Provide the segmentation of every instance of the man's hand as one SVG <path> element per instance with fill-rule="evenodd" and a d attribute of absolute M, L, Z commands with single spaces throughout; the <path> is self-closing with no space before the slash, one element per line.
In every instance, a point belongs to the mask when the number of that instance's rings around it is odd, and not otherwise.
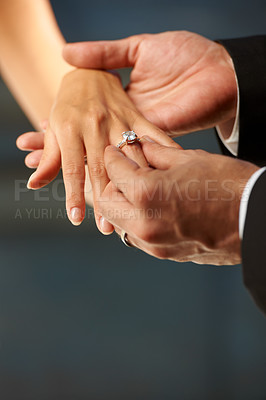
<path fill-rule="evenodd" d="M 150 167 L 139 167 L 134 161 L 130 160 L 118 149 L 112 146 L 108 146 L 105 151 L 105 164 L 108 175 L 111 181 L 106 188 L 99 203 L 99 211 L 105 219 L 113 225 L 119 234 L 123 230 L 127 233 L 129 242 L 147 253 L 159 258 L 185 262 L 192 261 L 196 263 L 221 265 L 228 264 L 237 264 L 241 261 L 238 223 L 241 194 L 249 177 L 256 171 L 257 167 L 253 164 L 223 156 L 208 153 L 201 150 L 181 150 L 177 148 L 164 146 L 145 140 L 142 143 L 142 148 Z"/>
<path fill-rule="evenodd" d="M 64 57 L 70 64 L 83 68 L 94 68 L 107 69 L 127 67 L 133 67 L 127 92 L 141 113 L 151 122 L 174 136 L 211 127 L 220 124 L 233 125 L 236 111 L 237 95 L 237 87 L 232 60 L 226 50 L 219 44 L 193 33 L 180 31 L 181 32 L 169 32 L 153 35 L 149 34 L 133 36 L 122 40 L 68 44 L 64 49 Z"/>

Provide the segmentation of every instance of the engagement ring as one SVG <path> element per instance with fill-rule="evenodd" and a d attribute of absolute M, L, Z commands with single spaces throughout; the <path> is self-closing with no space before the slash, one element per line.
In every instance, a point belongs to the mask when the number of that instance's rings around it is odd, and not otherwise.
<path fill-rule="evenodd" d="M 120 149 L 125 145 L 131 144 L 135 143 L 140 140 L 137 135 L 134 131 L 126 131 L 122 133 L 123 140 L 122 141 L 118 143 L 116 147 L 120 148 Z"/>

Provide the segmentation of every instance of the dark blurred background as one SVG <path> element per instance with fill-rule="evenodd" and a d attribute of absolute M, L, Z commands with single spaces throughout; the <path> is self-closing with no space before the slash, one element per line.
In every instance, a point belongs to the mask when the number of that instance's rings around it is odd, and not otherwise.
<path fill-rule="evenodd" d="M 73 227 L 64 216 L 63 186 L 60 180 L 39 192 L 25 191 L 25 184 L 31 172 L 23 164 L 24 155 L 15 148 L 15 140 L 17 135 L 32 128 L 2 82 L 0 92 L 1 145 L 0 150 L 1 173 L 0 276 L 0 397 L 4 400 L 88 400 L 173 400 L 225 399 L 258 400 L 266 399 L 266 320 L 254 305 L 242 282 L 241 267 L 215 267 L 159 261 L 137 251 L 126 248 L 115 235 L 106 238 L 99 233 L 90 214 L 80 228 Z M 158 0 L 110 1 L 54 0 L 52 3 L 61 28 L 68 41 L 114 39 L 137 33 L 184 29 L 196 32 L 213 39 L 266 33 L 266 0 L 225 0 L 221 1 L 199 0 Z M 214 133 L 210 131 L 191 135 L 179 141 L 185 147 L 200 147 L 213 152 L 219 151 Z"/>

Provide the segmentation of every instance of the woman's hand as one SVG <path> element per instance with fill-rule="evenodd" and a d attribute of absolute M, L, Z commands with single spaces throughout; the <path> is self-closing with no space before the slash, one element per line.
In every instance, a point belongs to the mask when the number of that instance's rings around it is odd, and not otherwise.
<path fill-rule="evenodd" d="M 23 151 L 27 151 L 31 152 L 25 157 L 25 164 L 28 168 L 32 168 L 33 169 L 37 168 L 40 162 L 43 153 L 44 143 L 44 132 L 38 132 L 32 131 L 34 132 L 28 132 L 21 135 L 17 138 L 16 144 L 19 149 Z"/>
<path fill-rule="evenodd" d="M 43 128 L 43 132 L 38 132 L 34 131 L 25 133 L 19 136 L 16 142 L 18 148 L 23 151 L 29 151 L 25 158 L 25 165 L 29 168 L 36 169 L 38 166 L 42 157 L 44 145 L 44 132 L 46 129 L 48 124 L 47 120 L 41 123 L 41 127 Z M 85 182 L 84 193 L 85 199 L 87 204 L 93 207 L 93 200 L 92 189 L 88 171 L 88 167 L 89 166 L 85 165 Z"/>
<path fill-rule="evenodd" d="M 66 193 L 66 203 L 67 213 L 72 223 L 77 225 L 82 222 L 85 212 L 84 185 L 85 181 L 85 171 L 84 156 L 87 156 L 88 169 L 93 191 L 96 222 L 101 231 L 100 219 L 97 213 L 98 200 L 109 180 L 105 170 L 103 158 L 105 147 L 110 144 L 116 145 L 121 139 L 121 132 L 129 130 L 134 130 L 140 136 L 147 134 L 162 144 L 172 144 L 171 139 L 164 133 L 142 117 L 124 91 L 118 78 L 108 72 L 89 70 L 75 70 L 64 77 L 61 87 L 50 115 L 48 128 L 44 136 L 44 149 L 41 155 L 42 134 L 34 138 L 35 142 L 31 149 L 36 151 L 25 161 L 35 167 L 39 159 L 39 165 L 36 171 L 29 179 L 28 188 L 37 189 L 44 186 L 55 178 L 58 173 L 62 162 L 62 167 Z M 122 149 L 130 158 L 134 158 L 137 163 L 142 166 L 148 165 L 138 145 L 126 146 Z M 18 143 L 19 148 L 22 140 L 21 137 Z M 111 224 L 108 232 L 112 231 Z"/>

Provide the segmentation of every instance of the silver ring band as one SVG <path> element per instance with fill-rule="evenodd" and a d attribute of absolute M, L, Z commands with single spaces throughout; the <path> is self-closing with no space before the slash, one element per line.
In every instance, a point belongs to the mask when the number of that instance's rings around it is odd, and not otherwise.
<path fill-rule="evenodd" d="M 130 247 L 134 247 L 129 241 L 127 237 L 127 233 L 123 230 L 121 232 L 121 237 L 120 235 L 121 240 L 124 244 L 125 246 Z"/>

